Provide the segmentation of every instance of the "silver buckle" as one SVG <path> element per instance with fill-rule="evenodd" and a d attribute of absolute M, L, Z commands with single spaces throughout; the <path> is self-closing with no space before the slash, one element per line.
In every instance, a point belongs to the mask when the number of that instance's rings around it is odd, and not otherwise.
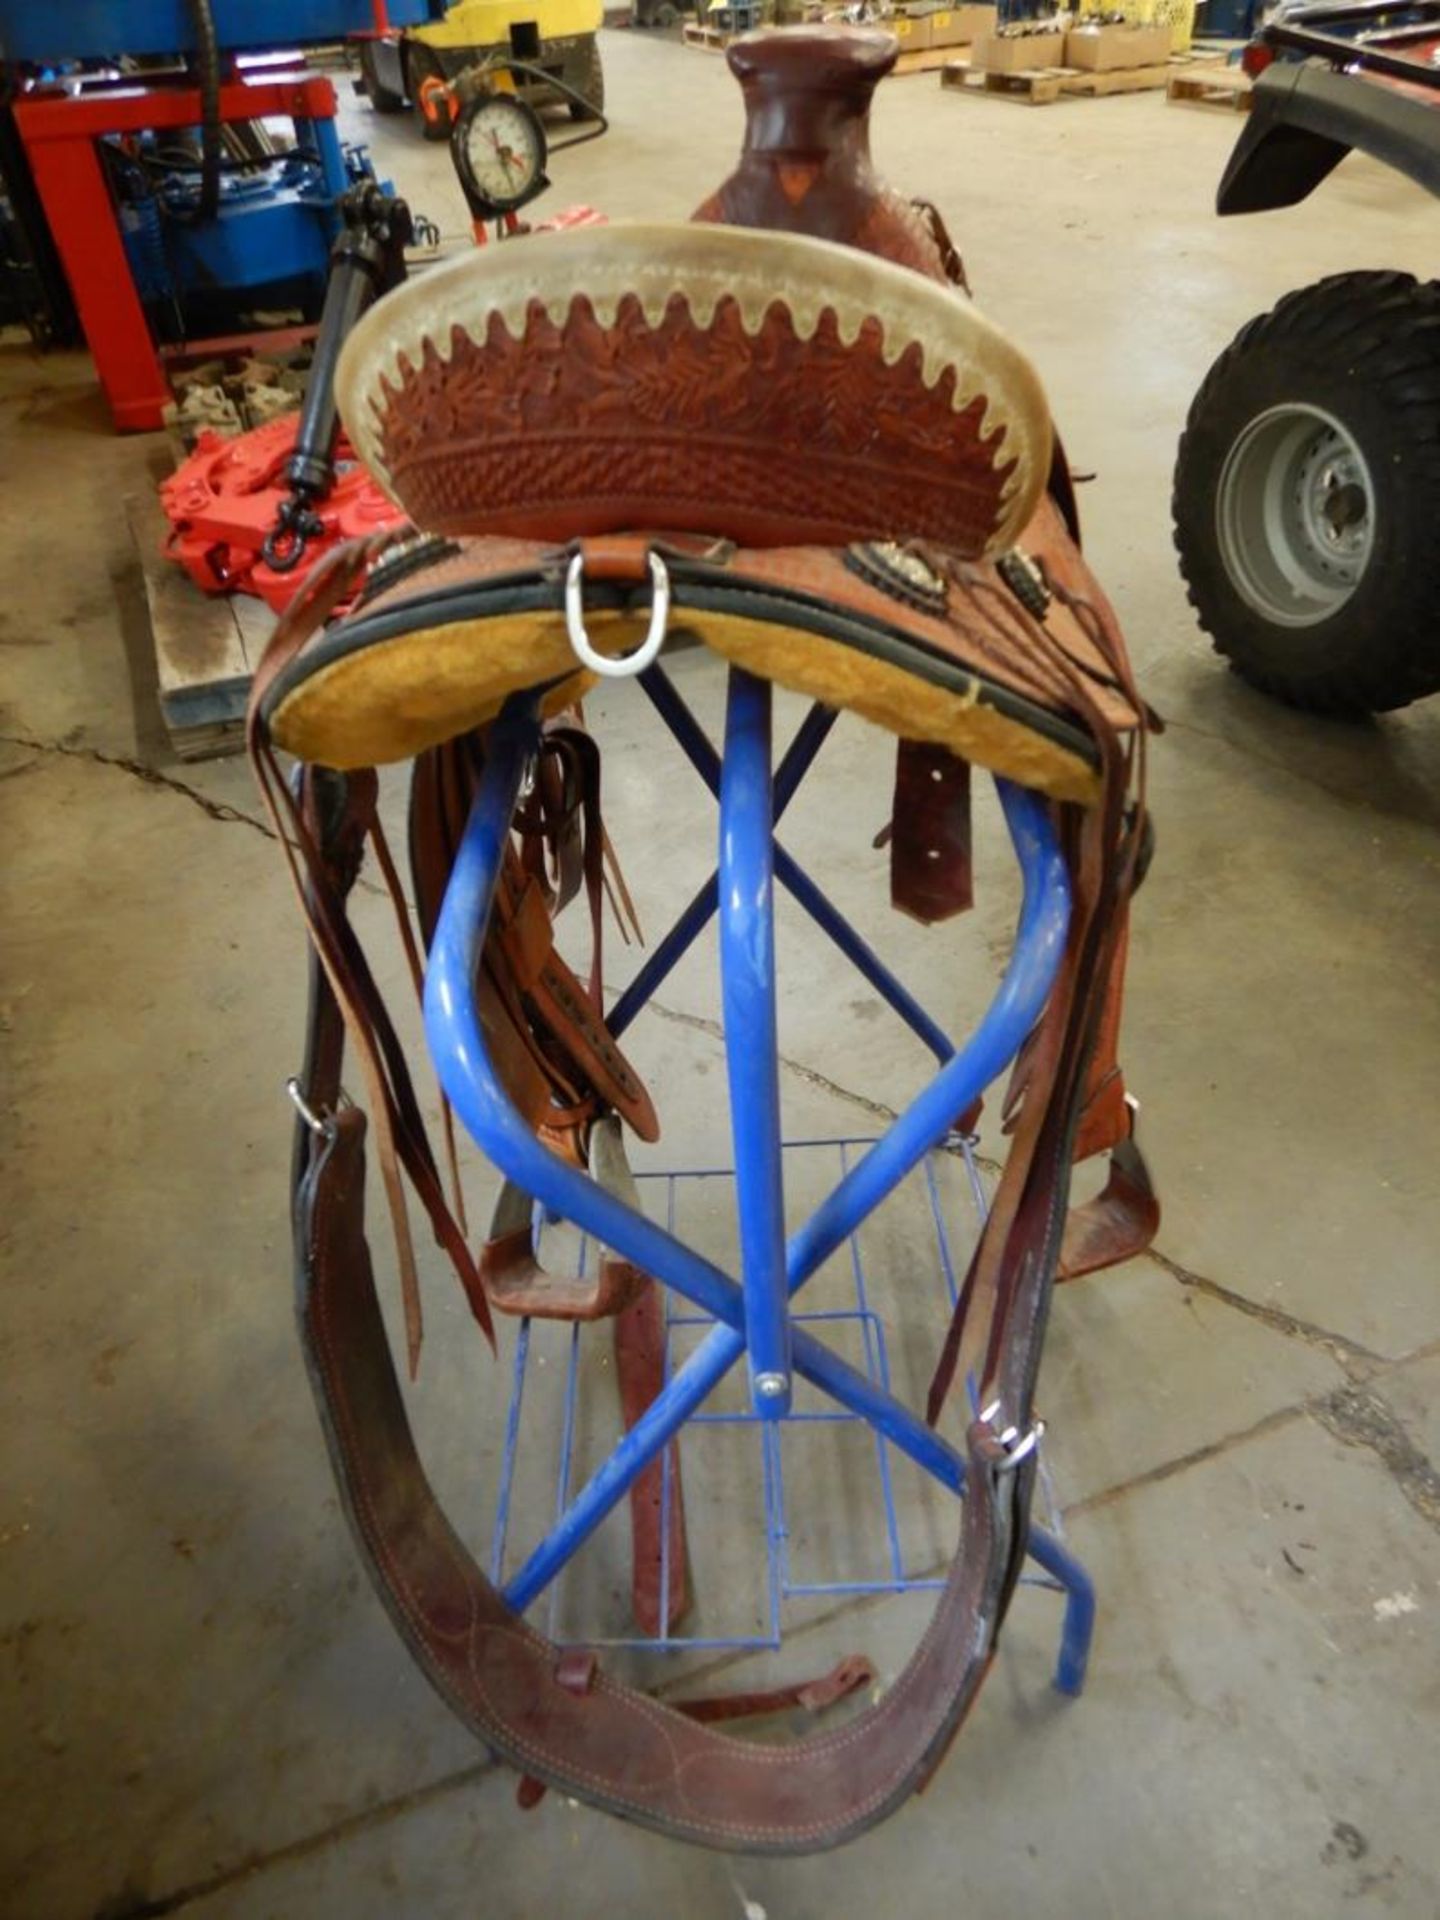
<path fill-rule="evenodd" d="M 978 1421 L 989 1428 L 996 1447 L 1002 1451 L 1003 1457 L 995 1463 L 995 1472 L 1006 1473 L 1013 1471 L 1028 1457 L 1038 1449 L 1046 1429 L 1046 1423 L 1039 1417 L 1034 1417 L 1025 1433 L 1012 1424 L 998 1431 L 994 1423 L 1001 1410 L 1001 1402 L 997 1399 L 980 1411 Z"/>
<path fill-rule="evenodd" d="M 313 1110 L 304 1097 L 298 1076 L 290 1076 L 285 1083 L 285 1090 L 292 1104 L 303 1121 L 317 1137 L 328 1137 L 334 1133 L 335 1123 L 333 1115 L 322 1117 Z"/>
<path fill-rule="evenodd" d="M 583 665 L 599 676 L 609 678 L 631 677 L 645 671 L 658 656 L 666 636 L 670 603 L 670 579 L 663 560 L 652 550 L 647 556 L 653 591 L 650 624 L 644 641 L 634 652 L 616 659 L 601 653 L 592 645 L 585 627 L 583 597 L 584 553 L 577 550 L 569 562 L 565 585 L 565 619 L 572 647 Z"/>

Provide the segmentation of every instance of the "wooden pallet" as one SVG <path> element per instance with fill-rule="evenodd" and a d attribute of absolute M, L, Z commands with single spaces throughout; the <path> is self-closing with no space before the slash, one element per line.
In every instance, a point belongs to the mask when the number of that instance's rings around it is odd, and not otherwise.
<path fill-rule="evenodd" d="M 1165 63 L 1145 67 L 1097 72 L 1066 67 L 1040 68 L 1014 73 L 995 73 L 976 66 L 969 59 L 947 59 L 941 74 L 942 87 L 963 93 L 986 94 L 1022 100 L 1029 104 L 1049 104 L 1063 96 L 1094 97 L 1166 88 L 1177 69 L 1205 68 L 1212 64 L 1190 55 L 1175 55 Z"/>
<path fill-rule="evenodd" d="M 252 673 L 276 620 L 264 602 L 244 594 L 207 596 L 161 550 L 170 526 L 155 492 L 126 497 L 127 520 L 143 574 L 155 653 L 161 710 L 173 745 L 182 759 L 193 760 L 239 751 L 243 744 L 243 722 Z"/>
<path fill-rule="evenodd" d="M 683 29 L 684 44 L 706 50 L 723 52 L 737 35 L 711 28 L 692 22 L 686 22 Z"/>
<path fill-rule="evenodd" d="M 1202 72 L 1172 74 L 1167 86 L 1167 100 L 1173 104 L 1191 104 L 1235 112 L 1248 112 L 1252 102 L 1253 84 L 1251 77 L 1238 68 L 1226 65 Z"/>
<path fill-rule="evenodd" d="M 940 71 L 955 60 L 957 53 L 965 49 L 952 46 L 901 52 L 889 77 Z"/>

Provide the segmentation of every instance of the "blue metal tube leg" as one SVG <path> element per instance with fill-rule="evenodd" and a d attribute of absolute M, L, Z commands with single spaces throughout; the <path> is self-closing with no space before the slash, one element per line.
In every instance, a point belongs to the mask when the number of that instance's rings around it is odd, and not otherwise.
<path fill-rule="evenodd" d="M 720 809 L 720 963 L 727 1072 L 729 1082 L 747 1355 L 753 1404 L 762 1418 L 782 1418 L 791 1404 L 788 1290 L 786 1285 L 773 906 L 772 701 L 770 684 L 737 668 L 730 669 Z"/>

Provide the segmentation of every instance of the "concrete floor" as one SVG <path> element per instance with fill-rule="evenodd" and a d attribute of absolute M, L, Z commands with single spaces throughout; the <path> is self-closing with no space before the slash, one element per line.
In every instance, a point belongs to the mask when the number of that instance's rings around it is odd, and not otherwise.
<path fill-rule="evenodd" d="M 3 913 L 6 1190 L 0 1481 L 0 1910 L 14 1918 L 539 1915 L 781 1919 L 953 1910 L 1051 1917 L 1440 1912 L 1440 1356 L 1437 994 L 1440 702 L 1359 727 L 1302 721 L 1254 697 L 1219 668 L 1188 615 L 1171 556 L 1166 493 L 1187 399 L 1235 328 L 1286 290 L 1342 268 L 1432 266 L 1434 204 L 1386 171 L 1352 160 L 1310 206 L 1243 224 L 1213 220 L 1211 194 L 1238 123 L 1140 96 L 1033 111 L 946 95 L 923 77 L 881 90 L 875 148 L 889 175 L 939 201 L 986 307 L 1032 350 L 1081 472 L 1089 545 L 1168 730 L 1153 759 L 1160 851 L 1137 924 L 1126 1057 L 1167 1209 L 1156 1254 L 1062 1292 L 1042 1385 L 1067 1532 L 1096 1575 L 1103 1609 L 1089 1693 L 1074 1705 L 1049 1690 L 1056 1603 L 1025 1593 L 969 1730 L 924 1799 L 845 1853 L 791 1864 L 695 1854 L 550 1798 L 530 1816 L 414 1671 L 363 1580 L 337 1510 L 291 1328 L 282 1080 L 298 1060 L 302 979 L 295 917 L 243 763 L 176 764 L 161 733 L 123 495 L 144 485 L 153 446 L 110 436 L 85 360 L 0 350 Z M 614 132 L 554 165 L 555 205 L 583 197 L 617 214 L 682 215 L 728 167 L 741 116 L 722 63 L 671 44 L 607 35 Z M 825 752 L 788 835 L 951 1020 L 973 1009 L 1009 911 L 993 850 L 974 922 L 941 937 L 891 920 L 871 836 L 883 816 L 885 743 L 848 724 Z M 784 1044 L 791 1125 L 840 1133 L 904 1096 L 921 1064 L 801 927 L 785 922 Z M 709 852 L 704 798 L 629 700 L 597 699 L 614 833 L 653 930 Z M 723 1074 L 712 969 L 698 958 L 675 975 L 634 1045 L 657 1084 L 674 1161 L 724 1150 Z M 455 1483 L 501 1390 L 437 1270 L 420 1416 Z M 781 1664 L 803 1674 L 853 1644 L 893 1672 L 916 1631 L 914 1600 L 805 1617 Z M 450 231 L 464 226 L 443 156 L 389 124 L 372 130 L 384 168 Z M 862 1494 L 818 1466 L 807 1510 L 823 1544 L 863 1532 Z M 717 711 L 717 669 L 692 655 L 676 671 L 704 713 Z M 929 1335 L 912 1312 L 900 1376 L 922 1373 Z M 718 1611 L 739 1573 L 724 1565 L 704 1593 Z M 905 1227 L 880 1244 L 880 1264 L 904 1255 Z M 720 1503 L 692 1503 L 700 1536 Z"/>

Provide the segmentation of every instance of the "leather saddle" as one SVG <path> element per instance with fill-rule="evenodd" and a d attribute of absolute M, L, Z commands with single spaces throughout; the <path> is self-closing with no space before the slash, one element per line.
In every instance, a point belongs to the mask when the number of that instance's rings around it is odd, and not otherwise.
<path fill-rule="evenodd" d="M 925 1781 L 979 1686 L 1023 1556 L 1033 1469 L 1026 1433 L 1051 1282 L 1138 1251 L 1159 1220 L 1115 1057 L 1128 905 L 1144 866 L 1143 735 L 1154 723 L 1135 688 L 1115 614 L 1081 555 L 1071 484 L 1037 375 L 973 303 L 938 214 L 885 188 L 868 160 L 867 107 L 897 48 L 879 31 L 808 29 L 746 37 L 729 51 L 747 99 L 747 142 L 738 169 L 688 224 L 627 224 L 524 237 L 431 273 L 380 300 L 347 341 L 336 386 L 350 440 L 417 530 L 399 545 L 342 551 L 308 582 L 255 676 L 251 752 L 285 840 L 317 956 L 295 1199 L 302 1335 L 339 1479 L 381 1597 L 434 1684 L 489 1745 L 539 1781 L 684 1838 L 752 1850 L 806 1851 L 852 1837 Z M 530 1271 L 526 1197 L 509 1193 L 477 1263 L 430 1153 L 398 1039 L 343 909 L 368 834 L 388 871 L 370 769 L 413 759 L 412 861 L 423 936 L 429 933 L 492 721 L 511 694 L 538 691 L 551 724 L 541 771 L 552 792 L 520 820 L 479 987 L 483 1020 L 523 1112 L 558 1151 L 615 1168 L 619 1119 L 652 1138 L 655 1109 L 605 1028 L 597 978 L 603 855 L 596 763 L 572 710 L 600 675 L 637 668 L 679 632 L 752 673 L 888 729 L 900 743 L 891 841 L 894 903 L 928 921 L 969 904 L 964 807 L 971 764 L 1036 790 L 1053 802 L 1075 901 L 1061 980 L 1016 1069 L 1004 1109 L 1012 1153 L 936 1370 L 934 1418 L 963 1359 L 986 1384 L 973 1425 L 961 1549 L 932 1630 L 889 1693 L 848 1727 L 781 1749 L 751 1746 L 578 1665 L 513 1616 L 450 1531 L 420 1470 L 384 1340 L 363 1233 L 364 1121 L 338 1097 L 344 1035 L 358 1048 L 397 1222 L 409 1179 L 488 1330 L 491 1309 L 623 1315 L 644 1299 L 645 1278 L 614 1263 L 597 1295 Z M 584 884 L 598 956 L 587 988 L 554 955 L 549 917 Z M 1110 1151 L 1105 1190 L 1065 1216 L 1071 1163 Z M 308 769 L 297 799 L 279 775 L 276 748 Z"/>

